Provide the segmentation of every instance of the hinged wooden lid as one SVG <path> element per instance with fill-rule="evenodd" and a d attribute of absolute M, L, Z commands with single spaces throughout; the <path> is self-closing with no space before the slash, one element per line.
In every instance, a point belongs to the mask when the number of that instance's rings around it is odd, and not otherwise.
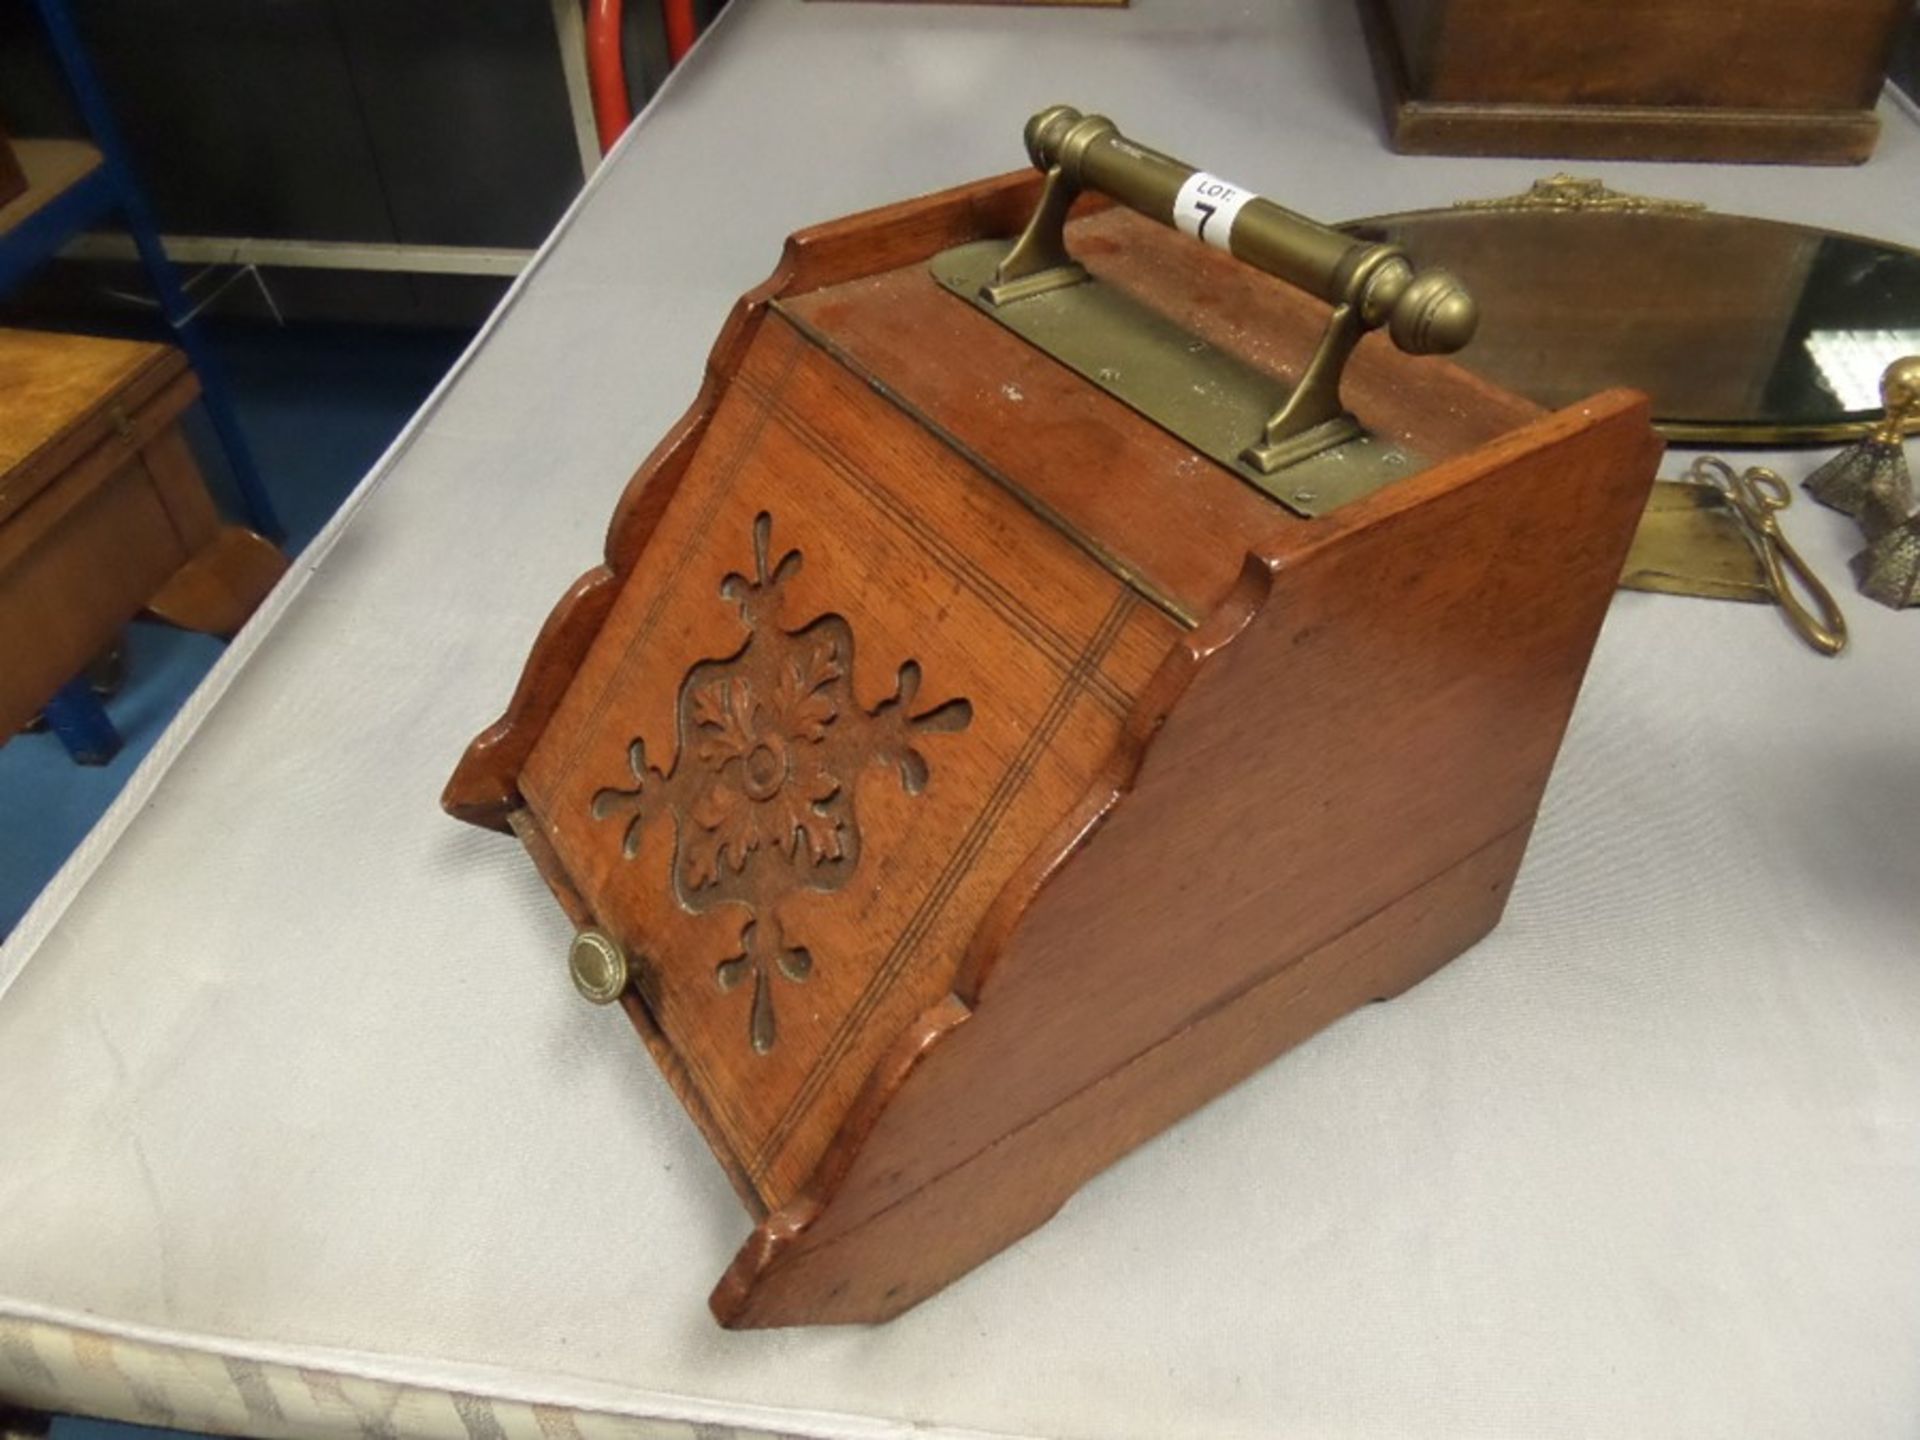
<path fill-rule="evenodd" d="M 161 344 L 0 328 L 0 521 L 4 521 L 84 454 L 129 425 L 134 415 L 188 368 L 181 352 Z M 184 391 L 178 403 L 183 406 L 192 396 Z"/>

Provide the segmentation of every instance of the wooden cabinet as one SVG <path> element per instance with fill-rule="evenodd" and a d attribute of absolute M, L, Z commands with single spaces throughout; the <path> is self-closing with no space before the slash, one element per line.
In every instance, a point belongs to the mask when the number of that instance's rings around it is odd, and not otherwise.
<path fill-rule="evenodd" d="M 1394 148 L 1414 153 L 1807 163 L 1858 163 L 1871 154 L 1879 134 L 1874 109 L 1899 26 L 1911 7 L 1903 0 L 1508 0 L 1361 0 Z"/>
<path fill-rule="evenodd" d="M 281 552 L 252 532 L 221 523 L 178 423 L 199 390 L 180 352 L 157 344 L 0 329 L 0 744 L 19 730 L 144 608 L 192 629 L 227 635 L 238 627 L 286 567 Z"/>

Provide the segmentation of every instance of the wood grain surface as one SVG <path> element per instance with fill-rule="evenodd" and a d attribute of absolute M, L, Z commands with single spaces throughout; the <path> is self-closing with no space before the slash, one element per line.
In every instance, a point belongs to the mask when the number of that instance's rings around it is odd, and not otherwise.
<path fill-rule="evenodd" d="M 145 608 L 181 626 L 224 635 L 237 630 L 284 571 L 286 560 L 270 543 L 238 527 L 223 526 L 178 423 L 199 390 L 180 353 L 160 345 L 0 329 L 0 579 L 0 744 L 33 718 L 50 697 L 112 643 L 119 629 Z"/>
<path fill-rule="evenodd" d="M 1206 614 L 1228 594 L 1248 550 L 1294 548 L 1344 520 L 1339 511 L 1317 523 L 1303 521 L 1231 473 L 940 288 L 919 261 L 879 274 L 816 289 L 779 303 L 842 362 L 1130 574 L 1143 591 L 1190 620 Z M 1215 346 L 1269 375 L 1297 381 L 1331 313 L 1327 304 L 1124 208 L 1111 207 L 1070 222 L 1068 247 L 1099 279 L 1145 299 Z M 1348 369 L 1342 396 L 1365 425 L 1432 462 L 1461 453 L 1541 414 L 1538 408 L 1443 361 L 1408 358 L 1379 333 L 1364 339 Z"/>
<path fill-rule="evenodd" d="M 1112 574 L 776 318 L 745 360 L 654 539 L 668 562 L 638 567 L 522 772 L 519 788 L 578 893 L 633 955 L 671 958 L 645 967 L 641 991 L 768 1206 L 785 1202 L 811 1170 L 891 1035 L 946 991 L 980 913 L 1111 747 L 1135 692 L 1160 662 L 1176 627 Z M 903 666 L 919 674 L 912 714 L 964 702 L 967 724 L 913 737 L 926 776 L 911 789 L 870 721 L 894 700 Z M 770 590 L 766 615 L 750 626 L 749 591 Z M 805 669 L 798 686 L 753 655 Z M 628 752 L 645 742 L 640 774 Z"/>
<path fill-rule="evenodd" d="M 1407 54 L 1409 74 L 1422 98 L 1442 102 L 1623 105 L 1796 111 L 1871 109 L 1878 97 L 1895 31 L 1910 6 L 1899 0 L 1532 0 L 1385 0 Z"/>
<path fill-rule="evenodd" d="M 794 1324 L 871 1323 L 896 1316 L 1048 1221 L 1080 1186 L 1123 1155 L 1356 1007 L 1400 994 L 1481 938 L 1498 919 L 1527 837 L 1521 830 L 1503 838 L 1291 965 L 1261 979 L 986 1148 L 973 1152 L 939 1178 L 856 1220 L 827 1229 L 810 1197 L 757 1229 L 713 1294 L 713 1312 L 729 1328 L 756 1328 Z"/>
<path fill-rule="evenodd" d="M 1872 154 L 1880 129 L 1874 109 L 1905 7 L 1901 0 L 1598 0 L 1359 0 L 1394 149 L 1414 153 L 1817 164 L 1857 164 Z"/>
<path fill-rule="evenodd" d="M 470 743 L 442 793 L 443 809 L 466 822 L 506 831 L 520 802 L 518 775 L 550 719 L 623 581 L 633 568 L 674 494 L 774 297 L 903 264 L 964 240 L 1016 230 L 1038 194 L 1039 177 L 1025 171 L 813 227 L 790 237 L 774 273 L 737 302 L 711 349 L 699 391 L 689 408 L 630 477 L 613 512 L 601 562 L 577 579 L 557 603 L 537 636 L 505 712 Z"/>
<path fill-rule="evenodd" d="M 183 354 L 159 344 L 15 329 L 0 329 L 0 520 L 7 518 L 116 430 L 116 415 L 123 423 L 187 371 Z M 163 427 L 198 393 L 195 389 L 155 411 L 140 428 L 143 438 Z"/>
<path fill-rule="evenodd" d="M 1166 703 L 1137 771 L 1062 828 L 1040 884 L 983 927 L 956 998 L 973 1012 L 884 1099 L 863 1103 L 871 1130 L 845 1129 L 809 1192 L 764 1225 L 714 1299 L 727 1324 L 792 1323 L 846 1280 L 810 1257 L 878 1215 L 952 1182 L 976 1158 L 1259 980 L 1319 952 L 1432 878 L 1530 825 L 1658 456 L 1642 398 L 1619 392 L 1558 414 L 1350 507 L 1356 528 L 1286 559 L 1261 557 L 1252 583 L 1174 655 L 1143 703 Z M 1087 1143 L 1109 1158 L 1137 1140 L 1126 1115 L 1113 1116 L 1113 1134 Z M 1031 1182 L 1055 1206 L 1066 1194 L 1039 1174 Z M 1005 1205 L 1025 1215 L 1039 1199 L 1005 1192 Z"/>

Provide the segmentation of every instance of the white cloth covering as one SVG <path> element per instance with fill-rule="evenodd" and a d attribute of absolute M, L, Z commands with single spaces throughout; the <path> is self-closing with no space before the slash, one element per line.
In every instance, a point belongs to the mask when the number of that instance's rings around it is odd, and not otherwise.
<path fill-rule="evenodd" d="M 709 1321 L 704 1297 L 748 1227 L 725 1181 L 620 1017 L 579 1004 L 563 971 L 568 927 L 515 843 L 444 819 L 435 797 L 467 738 L 499 710 L 547 607 L 591 560 L 624 478 L 692 396 L 707 347 L 733 299 L 764 276 L 797 226 L 1023 164 L 1018 127 L 1041 104 L 1065 100 L 1310 213 L 1334 218 L 1519 191 L 1551 164 L 1391 156 L 1353 10 L 1337 0 L 1140 0 L 1121 12 L 738 0 L 608 164 L 480 342 L 232 651 L 0 957 L 0 1313 L 227 1357 L 596 1410 L 808 1434 L 1087 1437 L 1378 1435 L 1913 1436 L 1920 1420 L 1920 620 L 1853 601 L 1854 652 L 1836 663 L 1804 651 L 1767 609 L 1623 594 L 1614 606 L 1505 925 L 1408 997 L 1348 1019 L 1099 1178 L 1039 1234 L 889 1327 L 728 1335 Z M 1920 130 L 1889 101 L 1881 153 L 1863 170 L 1579 165 L 1619 188 L 1920 242 Z M 1802 502 L 1789 531 L 1844 595 L 1850 523 Z"/>

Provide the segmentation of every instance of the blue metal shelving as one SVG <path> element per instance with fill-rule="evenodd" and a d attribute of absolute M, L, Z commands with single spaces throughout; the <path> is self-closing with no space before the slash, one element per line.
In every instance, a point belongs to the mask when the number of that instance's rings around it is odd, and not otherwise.
<path fill-rule="evenodd" d="M 166 322 L 199 379 L 203 407 L 225 457 L 248 523 L 257 531 L 277 541 L 284 534 L 240 426 L 217 361 L 202 336 L 192 308 L 165 253 L 154 218 L 133 175 L 114 117 L 65 0 L 34 0 L 56 56 L 101 160 L 0 236 L 0 294 L 14 287 L 79 234 L 117 215 L 130 234 Z M 65 687 L 56 705 L 62 723 L 55 727 L 62 736 L 85 736 L 84 751 L 68 746 L 77 759 L 97 764 L 120 746 L 103 706 L 82 681 Z"/>
<path fill-rule="evenodd" d="M 103 163 L 8 234 L 0 235 L 0 292 L 11 287 L 81 231 L 117 212 L 132 238 L 167 323 L 198 376 L 205 410 L 225 453 L 249 523 L 262 534 L 279 540 L 283 531 L 257 471 L 213 355 L 203 341 L 191 307 L 165 253 L 152 214 L 130 168 L 117 126 L 65 0 L 34 0 L 58 60 Z"/>

